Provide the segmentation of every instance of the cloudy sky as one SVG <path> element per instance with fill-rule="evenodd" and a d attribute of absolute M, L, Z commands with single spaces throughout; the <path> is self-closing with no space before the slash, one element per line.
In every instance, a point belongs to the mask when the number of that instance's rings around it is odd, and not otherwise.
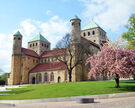
<path fill-rule="evenodd" d="M 107 33 L 108 38 L 112 40 L 114 40 L 124 32 L 127 30 L 123 27 L 127 23 L 128 19 L 132 13 L 135 13 L 135 1 L 133 0 L 5 0 L 1 0 L 0 3 L 0 72 L 10 72 L 12 45 L 12 41 L 13 35 L 18 29 L 23 35 L 23 47 L 27 47 L 27 42 L 35 36 L 39 32 L 44 35 L 45 38 L 49 40 L 52 44 L 52 48 L 53 48 L 58 40 L 67 33 L 70 32 L 70 18 L 75 15 L 78 15 L 82 22 L 82 28 L 86 26 L 90 21 L 93 18 Z"/>

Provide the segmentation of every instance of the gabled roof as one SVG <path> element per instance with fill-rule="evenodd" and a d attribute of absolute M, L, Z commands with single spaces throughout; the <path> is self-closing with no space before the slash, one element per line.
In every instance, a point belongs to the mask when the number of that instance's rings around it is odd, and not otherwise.
<path fill-rule="evenodd" d="M 89 24 L 82 29 L 83 30 L 95 28 L 100 27 L 93 19 Z"/>
<path fill-rule="evenodd" d="M 95 43 L 90 40 L 87 39 L 83 37 L 80 38 L 85 41 L 98 48 L 99 50 L 100 48 L 100 46 L 99 45 Z"/>
<path fill-rule="evenodd" d="M 27 55 L 35 57 L 39 57 L 39 55 L 34 51 L 29 49 L 23 48 L 22 47 L 22 52 Z"/>
<path fill-rule="evenodd" d="M 66 48 L 61 48 L 63 49 L 56 49 L 48 51 L 46 51 L 40 56 L 43 57 L 50 57 L 60 55 L 64 55 L 66 52 Z"/>
<path fill-rule="evenodd" d="M 18 31 L 13 35 L 16 36 L 22 36 L 20 32 Z"/>
<path fill-rule="evenodd" d="M 42 71 L 48 71 L 61 70 L 66 69 L 66 65 L 64 63 L 60 62 L 52 62 L 54 63 L 49 63 L 39 64 L 29 71 L 30 73 Z"/>
<path fill-rule="evenodd" d="M 40 40 L 45 42 L 50 43 L 44 36 L 39 33 L 37 36 L 36 36 L 31 40 L 29 42 L 37 41 Z"/>

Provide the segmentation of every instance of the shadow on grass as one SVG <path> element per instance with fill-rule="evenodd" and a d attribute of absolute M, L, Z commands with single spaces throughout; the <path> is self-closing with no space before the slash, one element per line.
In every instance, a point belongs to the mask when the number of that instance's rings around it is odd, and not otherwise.
<path fill-rule="evenodd" d="M 33 91 L 31 90 L 33 89 L 29 90 L 16 90 L 8 91 L 0 92 L 1 94 L 4 93 L 8 93 L 19 94 L 29 92 Z"/>
<path fill-rule="evenodd" d="M 33 91 L 31 90 L 18 90 L 16 91 L 12 91 L 13 93 L 18 94 L 29 92 Z"/>
<path fill-rule="evenodd" d="M 118 89 L 122 91 L 135 92 L 135 85 L 133 86 L 127 85 L 129 86 L 123 86 Z"/>
<path fill-rule="evenodd" d="M 135 81 L 133 80 L 129 80 L 127 81 L 120 81 L 120 83 L 134 83 L 135 85 Z"/>

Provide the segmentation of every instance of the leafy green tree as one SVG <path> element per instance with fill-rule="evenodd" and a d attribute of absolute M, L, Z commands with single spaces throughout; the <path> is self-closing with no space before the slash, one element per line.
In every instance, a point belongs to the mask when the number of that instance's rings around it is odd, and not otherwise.
<path fill-rule="evenodd" d="M 6 81 L 9 75 L 9 73 L 2 73 L 4 74 L 0 75 L 0 85 L 5 85 L 6 83 Z"/>
<path fill-rule="evenodd" d="M 132 14 L 128 21 L 128 22 L 125 27 L 126 27 L 128 31 L 122 34 L 122 38 L 128 41 L 128 46 L 126 47 L 133 49 L 135 49 L 135 14 Z"/>

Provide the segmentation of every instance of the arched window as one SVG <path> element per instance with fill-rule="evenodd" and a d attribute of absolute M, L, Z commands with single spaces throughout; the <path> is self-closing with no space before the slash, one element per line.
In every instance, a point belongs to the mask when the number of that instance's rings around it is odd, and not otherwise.
<path fill-rule="evenodd" d="M 35 59 L 33 59 L 33 64 L 35 61 Z"/>
<path fill-rule="evenodd" d="M 67 70 L 65 73 L 65 80 L 67 80 Z"/>
<path fill-rule="evenodd" d="M 37 47 L 37 42 L 36 45 Z"/>
<path fill-rule="evenodd" d="M 44 59 L 45 64 L 46 63 L 46 59 Z"/>
<path fill-rule="evenodd" d="M 90 36 L 90 32 L 88 32 L 88 36 Z"/>
<path fill-rule="evenodd" d="M 41 83 L 42 79 L 42 75 L 43 74 L 39 73 L 39 83 Z"/>
<path fill-rule="evenodd" d="M 34 48 L 34 44 L 33 42 L 33 46 Z"/>
<path fill-rule="evenodd" d="M 43 42 L 42 45 L 43 47 Z"/>
<path fill-rule="evenodd" d="M 54 81 L 54 74 L 55 73 L 51 72 L 51 81 Z"/>
<path fill-rule="evenodd" d="M 38 63 L 38 60 L 36 60 L 36 63 Z"/>
<path fill-rule="evenodd" d="M 18 39 L 19 40 L 21 40 L 20 36 Z"/>
<path fill-rule="evenodd" d="M 73 25 L 76 23 L 72 22 L 72 26 Z"/>
<path fill-rule="evenodd" d="M 14 41 L 16 39 L 14 36 Z"/>
<path fill-rule="evenodd" d="M 48 44 L 46 47 L 48 48 Z"/>
<path fill-rule="evenodd" d="M 85 32 L 84 31 L 83 36 L 86 36 Z"/>
<path fill-rule="evenodd" d="M 41 60 L 41 63 L 43 63 L 43 60 Z"/>
<path fill-rule="evenodd" d="M 46 71 L 44 77 L 45 82 L 49 81 L 48 80 L 48 75 Z"/>
<path fill-rule="evenodd" d="M 30 45 L 30 49 L 32 47 L 31 43 Z"/>
<path fill-rule="evenodd" d="M 46 44 L 44 44 L 44 47 L 46 47 Z"/>
<path fill-rule="evenodd" d="M 92 31 L 93 36 L 95 33 L 95 31 Z"/>
<path fill-rule="evenodd" d="M 101 36 L 101 32 L 100 30 L 100 34 Z"/>
<path fill-rule="evenodd" d="M 96 40 L 93 41 L 96 42 Z"/>

